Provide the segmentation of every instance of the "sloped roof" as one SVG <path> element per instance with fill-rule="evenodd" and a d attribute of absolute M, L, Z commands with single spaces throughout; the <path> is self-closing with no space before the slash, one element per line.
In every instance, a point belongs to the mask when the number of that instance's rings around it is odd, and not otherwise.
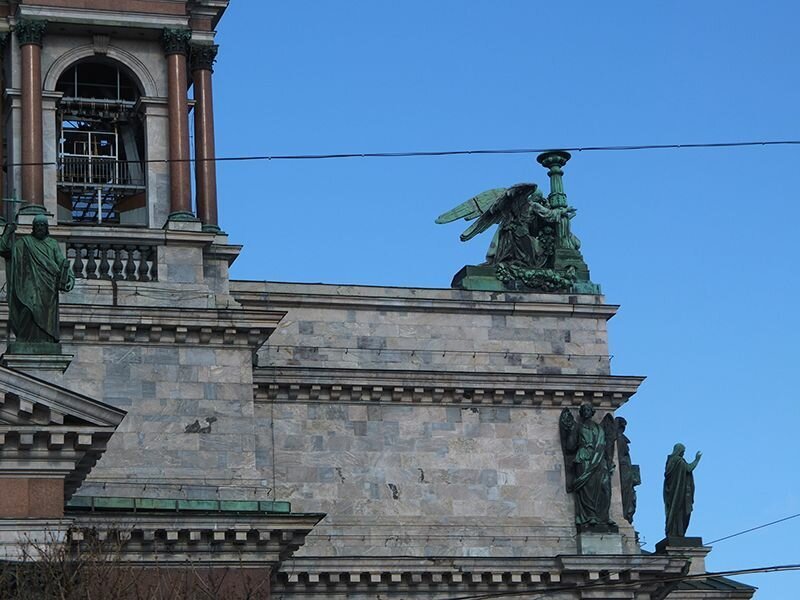
<path fill-rule="evenodd" d="M 102 455 L 111 436 L 127 414 L 125 411 L 14 369 L 0 366 L 0 475 L 23 477 L 45 477 L 64 476 L 64 498 L 69 500 Z"/>

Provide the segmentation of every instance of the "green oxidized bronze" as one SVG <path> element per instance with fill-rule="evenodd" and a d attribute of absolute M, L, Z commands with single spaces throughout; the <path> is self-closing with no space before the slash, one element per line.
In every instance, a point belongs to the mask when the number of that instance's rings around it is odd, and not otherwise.
<path fill-rule="evenodd" d="M 620 483 L 622 500 L 623 514 L 626 520 L 632 524 L 634 516 L 636 510 L 637 500 L 636 486 L 641 485 L 641 477 L 639 465 L 633 464 L 630 453 L 630 439 L 624 434 L 627 426 L 627 421 L 621 417 L 617 417 L 615 421 L 617 432 L 617 452 L 620 471 Z"/>
<path fill-rule="evenodd" d="M 162 33 L 162 44 L 166 55 L 175 54 L 187 54 L 189 49 L 189 45 L 191 38 L 191 31 L 187 29 L 173 28 L 165 28 Z"/>
<path fill-rule="evenodd" d="M 545 198 L 534 183 L 517 184 L 508 188 L 497 188 L 481 193 L 438 217 L 437 223 L 448 223 L 461 218 L 475 221 L 461 236 L 461 241 L 467 241 L 494 225 L 498 227 L 482 265 L 467 266 L 454 277 L 453 286 L 468 289 L 499 291 L 506 290 L 589 293 L 599 293 L 599 287 L 589 280 L 589 271 L 580 252 L 580 241 L 572 234 L 570 222 L 577 212 L 567 204 L 562 181 L 562 168 L 571 157 L 567 152 L 554 151 L 541 154 L 537 160 L 547 168 L 551 183 L 551 193 Z"/>
<path fill-rule="evenodd" d="M 666 517 L 665 531 L 667 537 L 684 537 L 688 528 L 693 507 L 695 487 L 694 483 L 693 472 L 700 460 L 702 453 L 697 451 L 694 462 L 689 463 L 684 459 L 685 448 L 683 444 L 678 443 L 667 458 L 663 491 Z"/>
<path fill-rule="evenodd" d="M 564 409 L 561 414 L 559 425 L 565 465 L 567 491 L 573 494 L 575 505 L 575 521 L 578 531 L 615 532 L 619 529 L 610 518 L 611 490 L 611 477 L 614 470 L 613 453 L 615 438 L 615 431 L 612 418 L 608 414 L 600 425 L 593 420 L 595 411 L 591 403 L 584 403 L 579 410 L 580 422 L 576 421 L 569 409 Z"/>
<path fill-rule="evenodd" d="M 47 27 L 47 21 L 41 20 L 22 19 L 17 22 L 14 28 L 17 38 L 18 44 L 21 46 L 28 44 L 42 45 L 44 34 Z"/>
<path fill-rule="evenodd" d="M 192 70 L 206 70 L 213 71 L 213 66 L 216 60 L 219 48 L 219 45 L 201 44 L 190 44 L 190 62 Z"/>
<path fill-rule="evenodd" d="M 59 320 L 58 309 L 59 291 L 69 292 L 74 287 L 75 279 L 68 261 L 63 255 L 57 242 L 50 235 L 46 216 L 40 215 L 33 219 L 33 233 L 14 240 L 15 224 L 7 224 L 0 238 L 0 254 L 7 259 L 7 283 L 10 327 L 17 340 L 9 344 L 8 353 L 21 354 L 42 354 L 59 353 Z"/>

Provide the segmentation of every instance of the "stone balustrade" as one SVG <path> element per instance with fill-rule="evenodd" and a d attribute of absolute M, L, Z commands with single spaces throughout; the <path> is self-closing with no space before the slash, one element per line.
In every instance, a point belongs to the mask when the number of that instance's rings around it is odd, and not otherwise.
<path fill-rule="evenodd" d="M 76 278 L 81 279 L 97 279 L 134 281 L 145 282 L 158 280 L 157 251 L 157 246 L 152 244 L 134 243 L 116 243 L 91 241 L 69 240 L 66 246 L 67 257 L 70 261 L 71 267 Z"/>

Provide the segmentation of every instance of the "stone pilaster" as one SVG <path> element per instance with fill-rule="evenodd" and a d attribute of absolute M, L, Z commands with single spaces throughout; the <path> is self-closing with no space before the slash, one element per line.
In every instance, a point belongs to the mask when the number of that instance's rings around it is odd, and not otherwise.
<path fill-rule="evenodd" d="M 188 124 L 187 75 L 187 58 L 191 36 L 191 32 L 183 29 L 164 29 L 162 39 L 164 50 L 167 60 L 168 85 L 169 142 L 170 176 L 170 221 L 196 221 L 191 205 L 190 161 Z"/>
<path fill-rule="evenodd" d="M 194 82 L 195 104 L 195 139 L 197 211 L 205 231 L 220 232 L 218 224 L 217 190 L 212 78 L 213 68 L 218 50 L 218 45 L 196 44 L 191 46 L 191 69 Z"/>

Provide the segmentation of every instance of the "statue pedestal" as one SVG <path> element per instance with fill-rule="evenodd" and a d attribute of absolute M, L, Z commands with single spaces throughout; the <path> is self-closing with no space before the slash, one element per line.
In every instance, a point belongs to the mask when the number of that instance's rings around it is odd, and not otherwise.
<path fill-rule="evenodd" d="M 40 343 L 10 342 L 6 351 L 0 358 L 2 366 L 27 372 L 38 371 L 55 371 L 63 374 L 75 356 L 70 354 L 64 354 L 60 344 L 54 343 Z"/>
<path fill-rule="evenodd" d="M 711 551 L 711 547 L 703 545 L 702 537 L 678 537 L 670 536 L 657 543 L 655 547 L 657 554 L 681 557 L 691 561 L 690 563 L 689 574 L 700 574 L 706 572 L 705 563 L 705 557 Z"/>
<path fill-rule="evenodd" d="M 478 291 L 509 291 L 505 284 L 497 279 L 495 267 L 487 265 L 467 265 L 462 268 L 454 277 L 451 284 L 451 288 Z"/>
<path fill-rule="evenodd" d="M 611 532 L 604 533 L 596 532 L 582 532 L 577 535 L 578 554 L 585 555 L 598 555 L 623 554 L 622 534 Z"/>

